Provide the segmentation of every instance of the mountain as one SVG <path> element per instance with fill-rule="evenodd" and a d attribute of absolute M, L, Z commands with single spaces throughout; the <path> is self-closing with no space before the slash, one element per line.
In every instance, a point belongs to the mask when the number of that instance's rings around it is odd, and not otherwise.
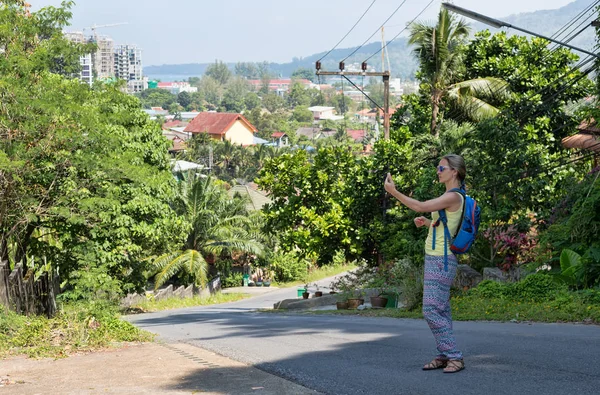
<path fill-rule="evenodd" d="M 516 14 L 497 18 L 518 27 L 565 42 L 575 33 L 582 29 L 585 23 L 589 24 L 591 20 L 584 17 L 576 21 L 570 27 L 568 23 L 591 5 L 590 0 L 576 0 L 561 8 L 552 10 L 541 10 L 529 13 Z M 381 42 L 374 42 L 360 48 L 356 47 L 333 50 L 322 62 L 322 70 L 339 70 L 338 62 L 352 52 L 357 51 L 345 61 L 347 66 L 354 63 L 359 64 L 367 58 L 371 57 L 368 61 L 369 66 L 373 67 L 377 70 L 381 70 Z M 401 37 L 389 43 L 387 49 L 392 76 L 412 80 L 418 64 L 407 45 L 407 38 Z M 193 63 L 144 67 L 144 74 L 155 79 L 171 80 L 186 79 L 191 76 L 201 76 L 204 72 L 209 63 Z M 303 58 L 294 58 L 292 62 L 286 63 L 270 63 L 269 67 L 273 74 L 288 77 L 297 69 L 301 67 L 311 69 L 315 69 L 315 62 L 327 53 L 323 52 Z M 571 45 L 591 51 L 594 47 L 595 41 L 594 29 L 590 27 L 569 42 Z M 472 23 L 473 31 L 483 30 L 488 28 L 493 32 L 499 31 L 479 23 Z M 524 34 L 514 29 L 508 29 L 508 34 Z M 231 63 L 227 65 L 233 70 L 235 64 Z"/>

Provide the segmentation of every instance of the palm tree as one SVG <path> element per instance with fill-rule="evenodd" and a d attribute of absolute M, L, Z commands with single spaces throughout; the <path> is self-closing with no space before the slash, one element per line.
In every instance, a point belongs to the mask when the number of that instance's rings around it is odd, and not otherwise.
<path fill-rule="evenodd" d="M 414 53 L 420 61 L 422 77 L 425 82 L 430 86 L 432 111 L 430 131 L 432 135 L 438 137 L 438 120 L 440 109 L 444 96 L 455 100 L 456 104 L 475 120 L 482 119 L 497 114 L 498 110 L 478 97 L 487 97 L 491 95 L 503 95 L 507 92 L 508 84 L 500 79 L 488 78 L 482 78 L 456 83 L 458 73 L 461 68 L 462 58 L 460 47 L 468 37 L 469 28 L 463 19 L 457 20 L 455 15 L 442 8 L 438 15 L 437 25 L 433 26 L 421 23 L 416 23 L 410 26 L 409 44 L 415 45 Z"/>
<path fill-rule="evenodd" d="M 152 264 L 155 271 L 155 288 L 159 287 L 175 275 L 179 273 L 196 284 L 204 287 L 207 280 L 208 266 L 207 257 L 218 257 L 226 253 L 237 253 L 262 254 L 263 245 L 256 237 L 251 218 L 246 211 L 244 205 L 235 200 L 230 199 L 224 189 L 214 183 L 211 177 L 197 179 L 182 183 L 181 200 L 179 210 L 191 225 L 187 239 L 181 250 L 165 254 L 155 259 Z"/>

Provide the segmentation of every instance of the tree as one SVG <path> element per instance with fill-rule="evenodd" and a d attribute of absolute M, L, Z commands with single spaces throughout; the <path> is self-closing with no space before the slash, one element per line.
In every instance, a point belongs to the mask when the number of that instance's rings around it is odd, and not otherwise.
<path fill-rule="evenodd" d="M 292 73 L 291 78 L 306 79 L 312 82 L 315 82 L 316 73 L 314 72 L 316 71 L 306 68 L 301 67 L 297 69 Z"/>
<path fill-rule="evenodd" d="M 245 80 L 240 77 L 235 77 L 226 85 L 225 92 L 223 98 L 222 105 L 230 112 L 235 112 L 239 113 L 245 110 L 245 97 L 249 90 L 248 84 Z"/>
<path fill-rule="evenodd" d="M 247 92 L 244 98 L 244 102 L 246 109 L 251 110 L 256 109 L 254 108 L 259 108 L 261 104 L 261 101 L 258 95 L 254 92 Z"/>
<path fill-rule="evenodd" d="M 220 107 L 222 101 L 224 92 L 223 87 L 217 80 L 209 76 L 204 76 L 201 80 L 199 90 L 203 96 L 206 102 L 214 108 Z"/>
<path fill-rule="evenodd" d="M 313 121 L 313 113 L 305 106 L 297 106 L 293 111 L 292 118 L 298 122 L 305 123 L 309 123 Z"/>
<path fill-rule="evenodd" d="M 183 107 L 187 110 L 191 104 L 192 100 L 190 93 L 186 91 L 181 91 L 177 96 L 177 102 Z"/>
<path fill-rule="evenodd" d="M 164 89 L 148 89 L 136 95 L 140 98 L 143 108 L 161 107 L 164 109 L 168 108 L 177 101 L 177 96 Z"/>
<path fill-rule="evenodd" d="M 426 86 L 426 91 L 430 94 L 432 107 L 430 133 L 438 137 L 438 119 L 443 98 L 449 91 L 459 104 L 468 105 L 472 111 L 478 112 L 480 118 L 498 113 L 494 107 L 474 98 L 477 93 L 495 91 L 500 91 L 507 86 L 499 80 L 480 79 L 475 81 L 464 81 L 457 85 L 451 85 L 458 81 L 457 77 L 460 73 L 463 60 L 461 46 L 469 35 L 469 26 L 462 20 L 457 20 L 455 16 L 443 7 L 439 12 L 436 27 L 420 23 L 413 24 L 410 28 L 409 44 L 416 45 L 414 52 L 420 62 L 420 71 L 418 76 Z M 470 105 L 476 100 L 476 106 Z"/>
<path fill-rule="evenodd" d="M 274 93 L 271 93 L 264 95 L 262 101 L 264 109 L 265 108 L 270 112 L 272 113 L 284 107 L 285 102 L 283 98 L 278 95 Z"/>
<path fill-rule="evenodd" d="M 204 287 L 207 281 L 208 267 L 207 258 L 218 258 L 226 254 L 239 253 L 262 254 L 263 246 L 254 234 L 251 220 L 243 205 L 236 201 L 229 198 L 225 190 L 217 184 L 211 176 L 205 178 L 193 178 L 180 184 L 181 190 L 178 210 L 181 214 L 191 225 L 190 231 L 182 248 L 173 252 L 164 254 L 154 259 L 153 265 L 155 276 L 155 288 L 158 288 L 178 273 L 183 283 L 193 283 Z"/>
<path fill-rule="evenodd" d="M 25 271 L 29 269 L 27 257 L 33 257 L 36 262 L 44 262 L 54 270 L 60 270 L 65 289 L 72 298 L 92 297 L 109 285 L 114 292 L 123 293 L 141 289 L 145 282 L 143 275 L 146 257 L 168 247 L 173 241 L 182 239 L 184 227 L 169 205 L 174 195 L 175 183 L 171 173 L 167 153 L 167 141 L 163 138 L 159 125 L 151 120 L 141 111 L 139 100 L 121 92 L 119 84 L 98 84 L 94 88 L 52 72 L 54 66 L 48 63 L 55 56 L 59 57 L 65 46 L 77 46 L 64 40 L 61 31 L 70 17 L 67 7 L 43 9 L 28 16 L 22 1 L 5 1 L 0 4 L 0 25 L 13 27 L 2 34 L 4 52 L 0 56 L 0 95 L 2 103 L 0 110 L 0 179 L 2 194 L 0 206 L 0 259 L 23 263 Z M 71 67 L 64 62 L 61 67 L 65 70 Z"/>
<path fill-rule="evenodd" d="M 293 108 L 300 105 L 303 106 L 310 106 L 311 99 L 307 90 L 300 82 L 294 81 L 290 90 L 289 94 L 287 95 L 287 99 L 289 106 Z"/>
<path fill-rule="evenodd" d="M 235 66 L 235 74 L 238 76 L 243 77 L 247 79 L 257 79 L 259 76 L 259 71 L 257 67 L 254 63 L 250 62 L 238 62 Z"/>
<path fill-rule="evenodd" d="M 205 75 L 212 78 L 217 81 L 220 85 L 224 85 L 228 82 L 231 77 L 231 72 L 226 64 L 221 61 L 217 60 L 206 68 Z"/>

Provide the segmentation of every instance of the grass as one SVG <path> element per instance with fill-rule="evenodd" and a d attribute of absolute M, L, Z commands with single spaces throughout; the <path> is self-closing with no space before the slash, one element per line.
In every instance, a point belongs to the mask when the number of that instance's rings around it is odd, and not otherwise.
<path fill-rule="evenodd" d="M 219 292 L 209 297 L 203 297 L 197 296 L 190 298 L 183 298 L 173 297 L 157 301 L 149 300 L 137 304 L 126 310 L 127 313 L 140 313 L 151 312 L 190 307 L 210 305 L 232 302 L 244 299 L 250 297 L 251 295 L 238 293 L 224 294 Z"/>
<path fill-rule="evenodd" d="M 54 317 L 49 319 L 43 316 L 24 316 L 5 310 L 0 305 L 0 359 L 16 355 L 26 355 L 30 357 L 51 357 L 56 358 L 63 357 L 75 352 L 88 352 L 117 345 L 126 342 L 144 342 L 153 340 L 154 335 L 139 329 L 129 323 L 122 320 L 116 308 L 105 304 L 67 305 Z"/>
<path fill-rule="evenodd" d="M 74 353 L 95 351 L 101 349 L 120 345 L 127 342 L 152 342 L 155 336 L 149 332 L 139 329 L 130 323 L 121 319 L 120 311 L 116 306 L 105 303 L 89 302 L 91 303 L 65 304 L 55 317 L 49 319 L 43 316 L 24 316 L 5 310 L 0 304 L 0 359 L 18 355 L 24 355 L 35 358 L 46 357 L 59 358 Z M 197 297 L 191 298 L 171 298 L 159 301 L 148 301 L 133 307 L 129 312 L 146 312 L 232 302 L 249 296 L 242 294 L 224 294 L 218 293 L 206 298 Z"/>
<path fill-rule="evenodd" d="M 338 264 L 336 265 L 330 265 L 322 267 L 317 268 L 313 270 L 309 273 L 306 281 L 300 281 L 300 280 L 289 282 L 278 283 L 276 282 L 272 283 L 272 286 L 282 287 L 280 288 L 289 287 L 304 286 L 307 282 L 311 283 L 349 271 L 357 268 L 356 264 Z"/>
<path fill-rule="evenodd" d="M 547 301 L 523 300 L 514 300 L 503 298 L 484 298 L 473 295 L 464 295 L 454 296 L 451 301 L 453 320 L 458 321 L 525 321 L 554 323 L 579 322 L 594 324 L 600 324 L 600 305 L 596 303 L 591 303 L 581 299 L 576 294 L 572 293 L 556 299 Z M 372 317 L 411 318 L 419 319 L 423 317 L 419 308 L 412 311 L 402 309 L 367 309 L 365 310 L 338 310 L 310 311 L 310 314 L 321 314 L 354 315 Z"/>

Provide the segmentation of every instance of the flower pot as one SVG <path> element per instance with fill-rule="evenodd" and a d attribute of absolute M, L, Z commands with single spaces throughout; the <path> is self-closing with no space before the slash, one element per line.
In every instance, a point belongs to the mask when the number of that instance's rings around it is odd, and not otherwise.
<path fill-rule="evenodd" d="M 263 281 L 263 286 L 266 287 L 270 287 L 270 281 L 265 281 L 264 283 Z"/>
<path fill-rule="evenodd" d="M 336 302 L 336 306 L 338 310 L 348 309 L 348 303 L 346 302 Z"/>
<path fill-rule="evenodd" d="M 387 298 L 379 296 L 375 296 L 377 297 L 371 297 L 370 300 L 371 304 L 373 308 L 382 308 L 386 307 L 388 300 Z"/>
<path fill-rule="evenodd" d="M 355 309 L 359 306 L 364 303 L 364 299 L 360 298 L 349 298 L 347 301 L 348 305 L 348 309 Z"/>
<path fill-rule="evenodd" d="M 302 297 L 303 293 L 306 292 L 306 289 L 302 288 L 298 288 L 297 291 L 297 297 Z"/>
<path fill-rule="evenodd" d="M 263 285 L 263 283 L 261 282 L 257 282 L 256 285 L 258 287 L 262 287 Z"/>
<path fill-rule="evenodd" d="M 309 292 L 306 292 L 302 293 L 303 300 L 304 299 L 308 299 L 310 294 Z"/>
<path fill-rule="evenodd" d="M 323 293 L 321 292 L 323 291 L 316 291 L 314 295 L 316 297 L 321 297 Z"/>

